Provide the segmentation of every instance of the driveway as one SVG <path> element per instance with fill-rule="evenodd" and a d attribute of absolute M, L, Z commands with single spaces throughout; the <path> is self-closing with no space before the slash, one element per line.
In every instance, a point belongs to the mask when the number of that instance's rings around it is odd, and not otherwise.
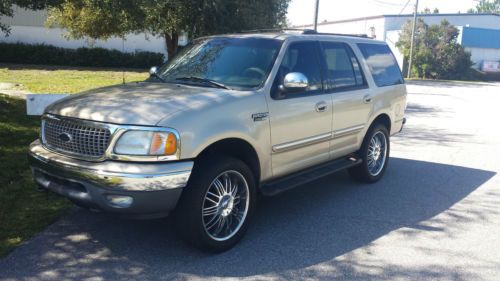
<path fill-rule="evenodd" d="M 78 210 L 65 217 L 0 261 L 0 280 L 164 280 L 237 279 L 252 280 L 357 279 L 391 280 L 404 279 L 498 280 L 500 275 L 500 127 L 500 84 L 424 82 L 411 82 L 408 86 L 409 91 L 407 116 L 408 122 L 402 134 L 392 138 L 392 153 L 386 176 L 374 185 L 363 185 L 351 181 L 345 171 L 277 196 L 263 199 L 245 239 L 230 251 L 217 255 L 205 254 L 186 246 L 176 238 L 170 220 L 141 221 L 125 220 Z"/>

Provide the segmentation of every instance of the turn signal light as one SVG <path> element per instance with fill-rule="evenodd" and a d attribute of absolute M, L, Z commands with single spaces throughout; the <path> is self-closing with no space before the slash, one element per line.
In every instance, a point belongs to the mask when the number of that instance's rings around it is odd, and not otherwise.
<path fill-rule="evenodd" d="M 150 155 L 172 155 L 176 153 L 177 149 L 177 141 L 176 137 L 173 133 L 159 132 L 155 132 L 153 135 L 151 140 L 150 151 L 149 150 Z"/>

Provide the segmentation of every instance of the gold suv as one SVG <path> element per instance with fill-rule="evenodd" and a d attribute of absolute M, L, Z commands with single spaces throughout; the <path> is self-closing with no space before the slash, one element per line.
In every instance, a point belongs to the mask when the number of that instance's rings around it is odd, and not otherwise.
<path fill-rule="evenodd" d="M 29 157 L 35 180 L 40 187 L 61 194 L 82 207 L 135 217 L 159 217 L 173 214 L 182 238 L 199 247 L 213 251 L 223 251 L 235 245 L 244 235 L 256 206 L 256 195 L 273 195 L 345 168 L 356 180 L 369 183 L 375 182 L 383 176 L 389 159 L 390 136 L 400 131 L 405 123 L 406 89 L 403 77 L 394 57 L 386 43 L 358 36 L 324 34 L 307 31 L 281 31 L 224 35 L 196 39 L 161 68 L 152 67 L 148 80 L 97 89 L 70 96 L 49 106 L 42 117 L 41 137 L 30 145 Z"/>

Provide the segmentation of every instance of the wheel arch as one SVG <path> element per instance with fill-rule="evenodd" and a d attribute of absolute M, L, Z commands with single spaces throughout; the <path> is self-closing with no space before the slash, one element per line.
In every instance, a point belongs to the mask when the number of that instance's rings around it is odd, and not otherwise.
<path fill-rule="evenodd" d="M 392 124 L 391 119 L 389 115 L 385 113 L 381 113 L 377 115 L 370 124 L 370 126 L 367 131 L 368 132 L 370 128 L 377 124 L 381 124 L 385 126 L 390 134 Z"/>
<path fill-rule="evenodd" d="M 257 185 L 260 181 L 261 175 L 261 167 L 259 157 L 257 152 L 251 144 L 245 140 L 240 138 L 226 138 L 214 142 L 209 145 L 202 150 L 195 159 L 195 167 L 197 161 L 200 161 L 208 159 L 213 156 L 222 155 L 233 157 L 241 160 L 249 167 L 253 174 Z"/>

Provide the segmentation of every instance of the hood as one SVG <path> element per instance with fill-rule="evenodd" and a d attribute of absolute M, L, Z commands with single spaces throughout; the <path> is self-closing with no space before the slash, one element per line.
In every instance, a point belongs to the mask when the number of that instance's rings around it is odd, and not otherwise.
<path fill-rule="evenodd" d="M 157 124 L 161 120 L 177 112 L 185 110 L 198 108 L 202 105 L 205 106 L 210 103 L 215 102 L 223 98 L 225 90 L 215 88 L 195 87 L 190 86 L 164 83 L 137 82 L 95 89 L 78 94 L 68 96 L 47 107 L 45 112 L 51 114 L 82 119 L 118 124 L 139 125 L 147 125 L 152 126 Z"/>

